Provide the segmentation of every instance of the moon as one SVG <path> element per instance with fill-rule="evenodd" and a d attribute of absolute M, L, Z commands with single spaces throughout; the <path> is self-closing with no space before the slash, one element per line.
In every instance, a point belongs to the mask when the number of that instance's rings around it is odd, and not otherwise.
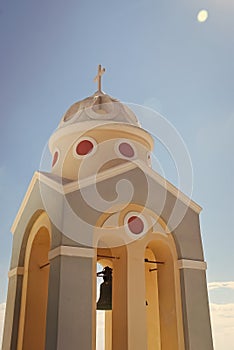
<path fill-rule="evenodd" d="M 200 10 L 197 15 L 197 18 L 198 22 L 205 22 L 207 20 L 208 16 L 208 11 L 204 9 L 202 10 Z"/>

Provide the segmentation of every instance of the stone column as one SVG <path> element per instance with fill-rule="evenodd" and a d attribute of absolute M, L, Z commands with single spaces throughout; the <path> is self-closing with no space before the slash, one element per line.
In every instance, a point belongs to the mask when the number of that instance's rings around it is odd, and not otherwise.
<path fill-rule="evenodd" d="M 96 271 L 96 257 L 95 250 L 91 248 L 85 248 L 66 246 L 61 246 L 52 250 L 49 255 L 50 263 L 49 289 L 48 294 L 47 319 L 46 344 L 45 350 L 62 350 L 66 349 L 73 350 L 81 349 L 90 350 L 94 350 L 96 341 L 96 302 L 95 298 L 96 284 L 95 286 L 96 278 L 94 278 Z"/>
<path fill-rule="evenodd" d="M 7 298 L 4 328 L 2 350 L 15 350 L 17 347 L 18 332 L 21 300 L 22 285 L 23 277 L 23 267 L 16 267 L 9 272 L 9 276 L 8 293 Z"/>
<path fill-rule="evenodd" d="M 205 275 L 206 264 L 205 262 L 192 260 L 185 260 L 183 259 L 178 262 L 180 270 L 181 286 L 183 317 L 184 328 L 185 346 L 185 350 L 213 350 L 213 345 L 210 321 L 209 306 L 207 291 L 206 274 Z"/>

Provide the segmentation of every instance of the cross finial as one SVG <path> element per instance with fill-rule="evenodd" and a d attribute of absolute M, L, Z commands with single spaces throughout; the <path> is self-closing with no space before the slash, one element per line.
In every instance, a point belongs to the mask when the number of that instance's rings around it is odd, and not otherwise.
<path fill-rule="evenodd" d="M 98 68 L 98 72 L 95 78 L 94 79 L 95 83 L 97 80 L 98 84 L 98 91 L 101 91 L 101 80 L 102 76 L 105 72 L 105 68 L 103 68 L 99 63 Z"/>

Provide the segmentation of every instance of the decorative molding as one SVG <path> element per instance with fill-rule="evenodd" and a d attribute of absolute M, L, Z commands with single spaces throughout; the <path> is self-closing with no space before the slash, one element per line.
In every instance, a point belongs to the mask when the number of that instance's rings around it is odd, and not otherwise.
<path fill-rule="evenodd" d="M 85 121 L 81 123 L 72 123 L 68 124 L 63 127 L 57 129 L 51 136 L 49 140 L 49 149 L 52 150 L 55 144 L 60 138 L 65 137 L 69 135 L 71 143 L 76 140 L 78 134 L 83 134 L 88 130 L 96 128 L 100 128 L 104 130 L 116 130 L 120 131 L 129 132 L 139 136 L 147 141 L 150 146 L 150 149 L 153 150 L 154 146 L 154 141 L 151 135 L 147 131 L 136 125 L 125 123 L 118 121 L 114 122 L 114 121 L 103 120 L 99 121 L 95 120 L 91 120 L 89 121 Z"/>
<path fill-rule="evenodd" d="M 60 159 L 61 157 L 61 153 L 59 148 L 57 147 L 56 146 L 52 153 L 52 161 L 51 168 L 53 169 L 57 167 Z M 53 166 L 53 164 L 54 156 L 56 152 L 58 153 L 58 157 L 57 160 Z"/>
<path fill-rule="evenodd" d="M 187 196 L 168 181 L 143 162 L 139 160 L 135 160 L 131 162 L 117 166 L 95 175 L 79 181 L 75 181 L 68 184 L 64 185 L 63 189 L 65 194 L 84 187 L 91 185 L 96 182 L 97 183 L 108 179 L 112 177 L 134 169 L 139 167 L 144 172 L 152 178 L 164 188 L 174 195 L 175 197 L 189 207 L 194 211 L 199 214 L 201 212 L 202 208 L 190 198 Z M 61 190 L 61 184 L 60 186 L 60 192 Z"/>
<path fill-rule="evenodd" d="M 35 184 L 38 179 L 38 172 L 35 172 L 32 178 L 26 193 L 24 197 L 20 207 L 18 211 L 15 219 L 13 223 L 11 228 L 11 232 L 14 233 L 20 219 L 31 194 L 32 191 L 35 185 Z"/>
<path fill-rule="evenodd" d="M 35 172 L 29 186 L 15 219 L 10 232 L 14 233 L 19 221 L 22 214 L 28 201 L 37 180 L 38 180 L 52 188 L 63 195 L 67 194 L 80 189 L 91 185 L 108 179 L 134 169 L 139 168 L 143 171 L 164 188 L 175 196 L 179 200 L 189 207 L 194 211 L 199 214 L 202 209 L 199 205 L 192 200 L 168 181 L 157 173 L 151 168 L 141 161 L 137 160 L 132 161 L 134 162 L 127 162 L 126 164 L 122 164 L 102 172 L 78 181 L 76 180 L 64 185 L 62 183 L 62 178 L 60 183 L 56 182 L 56 181 L 39 172 Z"/>
<path fill-rule="evenodd" d="M 95 249 L 91 248 L 87 248 L 68 246 L 60 246 L 54 249 L 49 252 L 49 260 L 51 260 L 58 256 L 62 255 L 63 256 L 82 257 L 92 258 L 94 257 L 96 253 Z"/>
<path fill-rule="evenodd" d="M 194 211 L 199 214 L 203 208 L 200 206 L 189 197 L 186 195 L 171 183 L 163 177 L 157 173 L 157 172 L 140 160 L 135 160 L 134 163 L 159 184 L 168 191 L 172 194 L 179 200 L 189 207 Z"/>
<path fill-rule="evenodd" d="M 122 164 L 102 172 L 93 176 L 88 177 L 79 181 L 74 181 L 63 186 L 60 184 L 56 183 L 52 180 L 48 179 L 45 175 L 40 174 L 40 180 L 41 180 L 51 186 L 51 181 L 56 185 L 52 187 L 61 193 L 66 194 L 74 191 L 88 186 L 108 179 L 139 167 L 141 169 L 148 175 L 152 178 L 164 188 L 174 195 L 177 199 L 181 201 L 186 205 L 199 214 L 201 212 L 202 208 L 190 198 L 187 196 L 168 181 L 140 160 L 135 160 L 132 162 Z"/>
<path fill-rule="evenodd" d="M 18 267 L 11 269 L 8 273 L 8 277 L 10 278 L 16 275 L 23 275 L 24 273 L 24 267 Z"/>
<path fill-rule="evenodd" d="M 178 269 L 191 269 L 206 270 L 207 268 L 207 263 L 203 261 L 194 260 L 182 259 L 180 261 L 179 259 L 177 263 Z"/>
<path fill-rule="evenodd" d="M 116 176 L 136 168 L 136 164 L 128 162 L 130 163 L 128 163 L 122 164 L 114 167 L 107 170 L 80 180 L 78 181 L 76 180 L 68 184 L 64 185 L 64 194 L 67 194 L 79 189 L 83 188 L 108 179 L 114 176 Z"/>
<path fill-rule="evenodd" d="M 73 146 L 73 154 L 74 158 L 81 159 L 79 160 L 92 156 L 97 151 L 98 145 L 96 141 L 93 137 L 85 136 L 81 137 L 79 137 Z M 76 149 L 79 143 L 86 140 L 91 142 L 93 146 L 93 147 L 89 153 L 83 155 L 79 155 L 76 153 Z"/>
<path fill-rule="evenodd" d="M 62 183 L 62 179 L 61 177 L 61 182 L 58 182 L 52 178 L 51 178 L 40 172 L 35 172 L 37 173 L 37 177 L 38 181 L 39 181 L 44 184 L 48 186 L 53 189 L 59 193 L 64 194 L 64 185 Z"/>
<path fill-rule="evenodd" d="M 119 138 L 115 143 L 114 148 L 116 155 L 122 159 L 129 160 L 135 160 L 137 158 L 138 154 L 136 147 L 133 140 L 132 140 L 125 138 Z M 134 155 L 131 157 L 124 156 L 121 152 L 120 153 L 119 147 L 122 143 L 126 143 L 130 145 L 130 146 L 133 150 L 134 151 Z"/>

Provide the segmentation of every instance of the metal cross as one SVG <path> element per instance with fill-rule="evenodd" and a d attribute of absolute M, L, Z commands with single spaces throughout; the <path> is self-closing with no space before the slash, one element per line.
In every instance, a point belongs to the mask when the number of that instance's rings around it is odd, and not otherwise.
<path fill-rule="evenodd" d="M 98 81 L 98 91 L 101 91 L 101 80 L 102 76 L 105 72 L 105 68 L 102 68 L 102 67 L 99 63 L 98 68 L 98 73 L 94 79 L 95 82 Z"/>

